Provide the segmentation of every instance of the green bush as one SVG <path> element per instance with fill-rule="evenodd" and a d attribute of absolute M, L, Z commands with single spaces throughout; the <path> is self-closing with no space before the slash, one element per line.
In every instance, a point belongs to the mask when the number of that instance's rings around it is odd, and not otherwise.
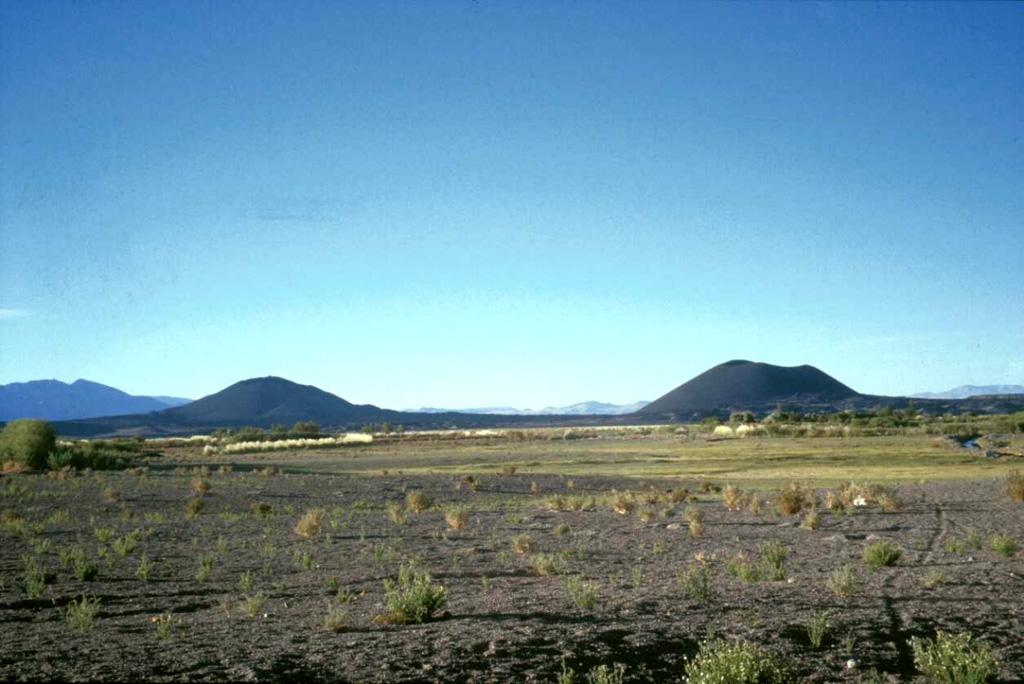
<path fill-rule="evenodd" d="M 447 593 L 443 586 L 433 584 L 429 575 L 415 573 L 412 567 L 403 565 L 400 569 L 397 583 L 389 579 L 384 579 L 385 598 L 389 611 L 383 619 L 394 624 L 412 624 L 425 622 L 440 612 L 446 603 Z"/>
<path fill-rule="evenodd" d="M 874 570 L 882 568 L 896 565 L 901 555 L 901 550 L 899 546 L 890 541 L 881 541 L 865 547 L 863 554 L 863 559 L 866 564 Z"/>
<path fill-rule="evenodd" d="M 41 469 L 45 467 L 48 454 L 56 448 L 56 436 L 51 426 L 46 421 L 25 419 L 12 421 L 5 426 L 0 434 L 0 461 L 14 461 L 34 469 Z"/>
<path fill-rule="evenodd" d="M 946 684 L 979 684 L 995 681 L 999 673 L 999 661 L 989 649 L 982 644 L 974 643 L 970 634 L 964 633 L 954 635 L 939 631 L 935 640 L 915 638 L 912 642 L 916 667 L 930 680 Z"/>
<path fill-rule="evenodd" d="M 789 668 L 779 655 L 756 644 L 740 641 L 731 643 L 719 640 L 705 643 L 695 658 L 687 664 L 685 670 L 688 684 L 783 684 L 796 681 Z"/>

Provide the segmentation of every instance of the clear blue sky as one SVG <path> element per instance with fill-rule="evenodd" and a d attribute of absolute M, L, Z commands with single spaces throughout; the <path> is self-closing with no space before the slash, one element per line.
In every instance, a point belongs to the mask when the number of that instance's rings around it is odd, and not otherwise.
<path fill-rule="evenodd" d="M 389 407 L 510 405 L 530 408 L 593 399 L 623 403 L 656 397 L 716 363 L 739 357 L 785 365 L 811 363 L 862 392 L 900 394 L 962 385 L 1024 382 L 1024 4 L 925 3 L 439 2 L 11 2 L 0 3 L 0 382 L 87 378 L 135 393 L 201 397 L 243 378 L 272 374 L 321 387 L 352 401 Z"/>

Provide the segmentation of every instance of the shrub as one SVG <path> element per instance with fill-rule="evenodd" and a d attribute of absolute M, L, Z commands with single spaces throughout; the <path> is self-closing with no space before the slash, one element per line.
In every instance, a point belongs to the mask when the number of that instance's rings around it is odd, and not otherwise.
<path fill-rule="evenodd" d="M 770 540 L 761 545 L 760 550 L 762 571 L 767 578 L 774 581 L 779 581 L 784 580 L 786 576 L 785 563 L 787 553 L 784 546 L 778 540 Z"/>
<path fill-rule="evenodd" d="M 783 515 L 796 515 L 806 508 L 812 507 L 814 500 L 809 491 L 805 486 L 799 483 L 793 482 L 775 498 L 775 504 L 779 513 Z"/>
<path fill-rule="evenodd" d="M 523 554 L 527 553 L 532 550 L 533 546 L 531 538 L 526 534 L 521 534 L 514 537 L 511 542 L 511 547 L 516 553 Z"/>
<path fill-rule="evenodd" d="M 192 480 L 191 485 L 192 491 L 199 496 L 203 496 L 210 491 L 210 485 L 208 480 L 200 477 L 197 477 Z"/>
<path fill-rule="evenodd" d="M 723 496 L 723 505 L 730 511 L 740 511 L 746 503 L 741 489 L 731 484 L 727 484 L 724 489 Z"/>
<path fill-rule="evenodd" d="M 1017 553 L 1019 546 L 1017 540 L 1009 536 L 1001 534 L 995 534 L 990 539 L 990 545 L 993 550 L 1008 558 L 1012 557 Z"/>
<path fill-rule="evenodd" d="M 260 615 L 266 602 L 266 598 L 262 591 L 255 594 L 246 596 L 242 603 L 243 610 L 248 617 L 255 618 Z"/>
<path fill-rule="evenodd" d="M 863 552 L 863 559 L 866 564 L 874 570 L 878 570 L 884 567 L 890 567 L 897 564 L 901 556 L 901 548 L 893 542 L 887 540 L 883 540 L 870 545 L 865 548 Z"/>
<path fill-rule="evenodd" d="M 1020 502 L 1024 502 L 1024 475 L 1018 470 L 1013 470 L 1006 477 L 1006 481 L 1007 493 L 1011 500 Z"/>
<path fill-rule="evenodd" d="M 334 602 L 327 602 L 327 613 L 323 625 L 326 630 L 335 632 L 339 632 L 343 630 L 347 623 L 347 612 L 341 606 Z"/>
<path fill-rule="evenodd" d="M 308 509 L 294 528 L 294 532 L 299 536 L 305 538 L 311 538 L 317 535 L 319 532 L 326 514 L 324 510 L 319 508 Z"/>
<path fill-rule="evenodd" d="M 12 421 L 5 426 L 0 434 L 0 461 L 11 461 L 35 469 L 45 468 L 48 454 L 56 448 L 56 436 L 51 426 L 46 421 L 26 419 Z"/>
<path fill-rule="evenodd" d="M 384 579 L 385 599 L 389 612 L 383 617 L 384 621 L 394 624 L 417 624 L 425 622 L 438 614 L 446 604 L 447 592 L 443 586 L 433 584 L 429 575 L 415 573 L 412 567 L 404 565 L 400 568 L 397 580 Z"/>
<path fill-rule="evenodd" d="M 136 570 L 136 577 L 140 580 L 145 582 L 149 580 L 152 572 L 153 564 L 148 558 L 145 552 L 140 558 Z"/>
<path fill-rule="evenodd" d="M 623 515 L 630 515 L 636 508 L 637 504 L 634 498 L 628 494 L 617 494 L 613 502 L 613 508 L 614 512 Z"/>
<path fill-rule="evenodd" d="M 85 634 L 91 630 L 94 618 L 98 614 L 99 610 L 100 598 L 88 599 L 83 595 L 80 602 L 71 601 L 66 608 L 66 619 L 69 625 L 77 632 Z"/>
<path fill-rule="evenodd" d="M 457 531 L 462 529 L 468 521 L 468 515 L 464 508 L 455 507 L 448 510 L 445 514 L 445 520 L 451 529 Z"/>
<path fill-rule="evenodd" d="M 707 602 L 713 598 L 713 590 L 714 570 L 708 563 L 697 561 L 692 563 L 684 570 L 677 575 L 677 579 L 687 598 Z"/>
<path fill-rule="evenodd" d="M 812 647 L 816 649 L 820 648 L 828 637 L 832 627 L 829 613 L 825 611 L 814 616 L 806 625 L 808 635 L 808 639 Z"/>
<path fill-rule="evenodd" d="M 840 598 L 847 598 L 853 594 L 856 589 L 857 584 L 855 571 L 852 565 L 846 564 L 831 573 L 826 583 L 827 588 L 836 596 Z"/>
<path fill-rule="evenodd" d="M 414 513 L 420 513 L 429 509 L 433 504 L 432 500 L 426 495 L 421 492 L 413 491 L 407 494 L 406 499 L 406 505 L 407 509 Z"/>
<path fill-rule="evenodd" d="M 685 669 L 688 684 L 782 684 L 796 681 L 786 664 L 779 655 L 767 649 L 752 643 L 741 641 L 730 643 L 722 641 L 714 641 L 703 644 L 698 654 L 687 665 Z"/>
<path fill-rule="evenodd" d="M 820 525 L 820 516 L 816 508 L 812 507 L 807 512 L 801 524 L 801 527 L 807 530 L 816 530 Z"/>
<path fill-rule="evenodd" d="M 590 670 L 586 677 L 587 684 L 623 684 L 624 680 L 625 666 L 617 663 L 614 668 L 610 668 L 606 665 L 602 664 Z"/>
<path fill-rule="evenodd" d="M 269 517 L 273 514 L 273 507 L 271 504 L 263 502 L 253 502 L 251 505 L 252 512 L 256 517 L 261 519 Z"/>
<path fill-rule="evenodd" d="M 192 498 L 185 505 L 185 516 L 190 519 L 198 516 L 205 506 L 205 502 L 199 498 Z"/>
<path fill-rule="evenodd" d="M 953 635 L 939 631 L 935 640 L 914 638 L 912 642 L 915 664 L 924 675 L 933 681 L 948 684 L 979 684 L 995 681 L 999 673 L 999 661 L 987 647 L 972 641 L 971 635 L 967 633 Z"/>
<path fill-rule="evenodd" d="M 553 554 L 538 553 L 530 556 L 530 563 L 536 573 L 541 576 L 559 575 L 565 573 L 565 562 L 561 557 Z"/>
<path fill-rule="evenodd" d="M 567 577 L 565 581 L 566 590 L 570 598 L 577 609 L 584 611 L 589 611 L 594 607 L 596 600 L 597 587 L 593 583 L 585 581 L 581 577 Z"/>

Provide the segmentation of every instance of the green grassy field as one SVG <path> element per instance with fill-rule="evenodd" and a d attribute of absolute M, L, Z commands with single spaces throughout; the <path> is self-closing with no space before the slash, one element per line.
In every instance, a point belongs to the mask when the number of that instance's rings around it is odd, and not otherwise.
<path fill-rule="evenodd" d="M 421 441 L 396 439 L 358 447 L 222 456 L 220 461 L 243 465 L 284 467 L 292 472 L 367 474 L 377 475 L 384 471 L 412 474 L 495 474 L 513 465 L 520 474 L 589 475 L 621 477 L 706 479 L 735 482 L 747 487 L 773 489 L 796 479 L 815 486 L 831 486 L 844 481 L 901 483 L 1001 477 L 1024 461 L 1014 457 L 986 458 L 943 439 L 925 435 L 830 438 L 754 438 L 713 440 L 655 434 L 626 436 L 612 435 L 598 438 L 566 441 L 560 439 L 513 442 L 503 438 Z"/>

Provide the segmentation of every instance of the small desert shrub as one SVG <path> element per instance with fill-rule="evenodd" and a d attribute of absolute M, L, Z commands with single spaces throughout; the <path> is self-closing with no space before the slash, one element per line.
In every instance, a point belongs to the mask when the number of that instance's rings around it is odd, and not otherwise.
<path fill-rule="evenodd" d="M 76 632 L 84 634 L 90 631 L 92 627 L 94 619 L 99 611 L 100 599 L 96 598 L 88 599 L 83 595 L 80 602 L 71 601 L 66 608 L 66 619 L 68 623 Z"/>
<path fill-rule="evenodd" d="M 612 668 L 604 664 L 602 664 L 590 670 L 586 676 L 586 684 L 624 684 L 625 665 L 617 664 Z M 560 681 L 559 684 L 564 684 Z"/>
<path fill-rule="evenodd" d="M 45 420 L 15 420 L 7 423 L 0 433 L 0 461 L 5 462 L 9 461 L 34 469 L 41 469 L 46 466 L 48 454 L 54 451 L 56 444 L 56 436 L 51 426 Z"/>
<path fill-rule="evenodd" d="M 903 506 L 902 501 L 895 492 L 886 490 L 879 493 L 876 499 L 877 504 L 884 510 L 888 512 L 897 512 L 901 510 Z"/>
<path fill-rule="evenodd" d="M 389 612 L 383 617 L 383 621 L 395 624 L 416 624 L 425 622 L 438 614 L 446 604 L 447 592 L 443 586 L 433 584 L 429 575 L 416 573 L 411 566 L 403 565 L 399 570 L 398 580 L 384 579 L 385 599 Z"/>
<path fill-rule="evenodd" d="M 241 605 L 244 612 L 249 618 L 255 618 L 259 616 L 265 606 L 266 600 L 266 596 L 261 592 L 257 592 L 256 594 L 248 595 L 243 600 Z"/>
<path fill-rule="evenodd" d="M 958 539 L 948 539 L 943 546 L 944 550 L 949 553 L 962 554 L 966 549 L 966 543 Z"/>
<path fill-rule="evenodd" d="M 585 581 L 581 577 L 567 577 L 565 581 L 566 590 L 570 598 L 577 609 L 584 611 L 590 611 L 594 606 L 596 601 L 597 587 L 593 583 Z"/>
<path fill-rule="evenodd" d="M 841 567 L 830 574 L 826 584 L 829 591 L 839 598 L 848 598 L 855 592 L 857 583 L 855 570 L 851 564 L 846 564 Z"/>
<path fill-rule="evenodd" d="M 812 508 L 808 510 L 801 524 L 802 528 L 813 531 L 817 529 L 820 525 L 820 516 L 816 508 Z"/>
<path fill-rule="evenodd" d="M 514 551 L 519 554 L 524 554 L 530 552 L 533 547 L 532 541 L 529 535 L 521 534 L 514 537 L 511 542 L 511 546 Z"/>
<path fill-rule="evenodd" d="M 972 529 L 967 531 L 966 540 L 967 547 L 973 550 L 979 550 L 983 548 L 984 544 L 984 538 L 980 533 Z"/>
<path fill-rule="evenodd" d="M 196 577 L 197 581 L 202 584 L 208 581 L 212 570 L 213 558 L 211 554 L 206 553 L 199 555 Z"/>
<path fill-rule="evenodd" d="M 655 511 L 649 508 L 645 508 L 641 513 L 639 517 L 640 521 L 645 523 L 649 523 L 655 519 Z"/>
<path fill-rule="evenodd" d="M 778 540 L 770 540 L 761 545 L 760 550 L 762 571 L 767 578 L 774 581 L 779 581 L 784 580 L 786 576 L 785 561 L 787 557 L 787 553 L 784 546 Z"/>
<path fill-rule="evenodd" d="M 114 534 L 114 530 L 111 528 L 104 528 L 94 527 L 93 529 L 95 538 L 100 542 L 106 544 L 112 541 Z"/>
<path fill-rule="evenodd" d="M 568 533 L 571 531 L 571 527 L 567 524 L 563 523 L 557 525 L 552 529 L 551 534 L 556 535 L 563 535 Z"/>
<path fill-rule="evenodd" d="M 779 655 L 759 645 L 742 641 L 730 642 L 720 641 L 712 641 L 703 644 L 698 654 L 687 665 L 685 669 L 688 684 L 785 684 L 796 681 L 787 665 Z"/>
<path fill-rule="evenodd" d="M 445 521 L 451 529 L 457 531 L 463 529 L 467 523 L 469 517 L 464 508 L 455 507 L 447 510 L 445 514 Z"/>
<path fill-rule="evenodd" d="M 254 516 L 260 519 L 267 518 L 273 514 L 273 507 L 271 504 L 263 502 L 253 502 L 251 505 L 251 510 Z"/>
<path fill-rule="evenodd" d="M 689 532 L 692 538 L 699 538 L 703 536 L 704 532 L 704 525 L 702 521 L 694 519 L 689 521 L 688 526 Z"/>
<path fill-rule="evenodd" d="M 171 615 L 166 614 L 153 617 L 151 621 L 154 625 L 154 631 L 153 638 L 159 641 L 167 640 L 171 636 L 173 629 L 173 620 Z"/>
<path fill-rule="evenodd" d="M 725 567 L 727 572 L 734 577 L 745 583 L 755 583 L 764 580 L 764 574 L 759 566 L 750 562 L 745 554 L 739 553 L 725 561 Z"/>
<path fill-rule="evenodd" d="M 1006 483 L 1007 493 L 1011 500 L 1020 502 L 1024 502 L 1024 474 L 1019 470 L 1012 470 L 1006 477 Z"/>
<path fill-rule="evenodd" d="M 534 571 L 541 576 L 563 575 L 566 569 L 564 560 L 560 556 L 552 554 L 539 553 L 530 556 L 530 563 Z"/>
<path fill-rule="evenodd" d="M 809 641 L 812 647 L 816 649 L 820 648 L 828 637 L 832 627 L 830 614 L 826 611 L 815 615 L 809 620 L 806 626 Z"/>
<path fill-rule="evenodd" d="M 253 591 L 255 587 L 254 579 L 250 571 L 246 571 L 240 575 L 239 585 L 238 586 L 240 591 L 244 593 L 248 593 Z"/>
<path fill-rule="evenodd" d="M 621 493 L 616 495 L 613 501 L 613 511 L 621 515 L 629 515 L 636 509 L 637 505 L 635 498 L 631 495 Z"/>
<path fill-rule="evenodd" d="M 748 509 L 751 514 L 757 516 L 762 515 L 764 504 L 761 498 L 756 495 L 752 495 L 748 501 Z"/>
<path fill-rule="evenodd" d="M 205 496 L 210 490 L 210 486 L 209 481 L 203 478 L 197 477 L 192 480 L 191 485 L 192 491 L 199 496 Z"/>
<path fill-rule="evenodd" d="M 116 539 L 112 542 L 112 547 L 116 554 L 123 557 L 133 552 L 136 547 L 137 541 L 141 534 L 141 530 L 135 530 L 133 533 Z"/>
<path fill-rule="evenodd" d="M 406 506 L 408 510 L 414 513 L 420 513 L 429 509 L 433 504 L 432 500 L 426 495 L 421 492 L 415 491 L 407 493 L 406 500 Z"/>
<path fill-rule="evenodd" d="M 43 561 L 31 556 L 24 556 L 23 559 L 26 568 L 25 573 L 25 579 L 26 593 L 29 599 L 37 599 L 41 597 L 50 578 Z"/>
<path fill-rule="evenodd" d="M 322 526 L 326 513 L 323 509 L 315 508 L 306 511 L 294 528 L 294 532 L 299 536 L 305 538 L 312 538 L 318 534 Z"/>
<path fill-rule="evenodd" d="M 119 495 L 119 491 L 115 487 L 111 486 L 106 486 L 103 492 L 104 498 L 109 501 L 116 501 Z"/>
<path fill-rule="evenodd" d="M 80 581 L 91 581 L 98 576 L 98 567 L 90 561 L 81 547 L 76 547 L 71 558 L 72 571 L 75 577 Z"/>
<path fill-rule="evenodd" d="M 796 482 L 791 482 L 788 487 L 777 495 L 775 499 L 775 506 L 779 513 L 783 515 L 796 515 L 805 509 L 812 507 L 814 503 L 814 498 L 805 486 Z"/>
<path fill-rule="evenodd" d="M 145 552 L 140 558 L 135 573 L 136 577 L 141 581 L 145 582 L 149 581 L 152 572 L 153 564 L 148 558 Z"/>
<path fill-rule="evenodd" d="M 347 612 L 338 603 L 328 601 L 327 606 L 327 614 L 324 620 L 323 625 L 326 630 L 334 632 L 339 632 L 343 630 L 347 623 Z"/>
<path fill-rule="evenodd" d="M 873 570 L 878 570 L 884 567 L 890 567 L 897 564 L 901 556 L 901 548 L 893 542 L 887 540 L 883 540 L 869 545 L 863 549 L 863 561 Z"/>
<path fill-rule="evenodd" d="M 722 493 L 722 486 L 713 482 L 706 481 L 701 483 L 697 490 L 697 493 L 702 494 Z"/>
<path fill-rule="evenodd" d="M 923 586 L 930 589 L 940 585 L 945 581 L 945 576 L 941 571 L 935 570 L 930 570 L 924 577 L 922 581 Z"/>
<path fill-rule="evenodd" d="M 932 681 L 944 684 L 980 684 L 995 681 L 999 674 L 999 661 L 989 648 L 974 641 L 969 633 L 963 633 L 954 635 L 939 631 L 935 640 L 914 638 L 912 642 L 915 664 L 920 671 Z"/>
<path fill-rule="evenodd" d="M 689 489 L 683 488 L 681 489 L 673 489 L 669 494 L 670 501 L 676 504 L 685 503 L 689 498 L 690 494 Z"/>
<path fill-rule="evenodd" d="M 687 598 L 705 602 L 710 601 L 713 597 L 714 571 L 710 564 L 705 562 L 695 561 L 689 565 L 677 575 L 677 579 Z"/>
<path fill-rule="evenodd" d="M 990 539 L 990 547 L 995 551 L 1008 558 L 1012 557 L 1017 553 L 1019 546 L 1017 540 L 1009 536 L 1001 534 L 995 534 Z"/>
<path fill-rule="evenodd" d="M 194 518 L 199 515 L 205 506 L 205 502 L 199 498 L 194 498 L 185 503 L 185 512 L 186 518 Z"/>
<path fill-rule="evenodd" d="M 730 511 L 737 511 L 741 510 L 746 502 L 741 489 L 731 484 L 727 484 L 724 489 L 723 496 L 723 505 Z"/>

